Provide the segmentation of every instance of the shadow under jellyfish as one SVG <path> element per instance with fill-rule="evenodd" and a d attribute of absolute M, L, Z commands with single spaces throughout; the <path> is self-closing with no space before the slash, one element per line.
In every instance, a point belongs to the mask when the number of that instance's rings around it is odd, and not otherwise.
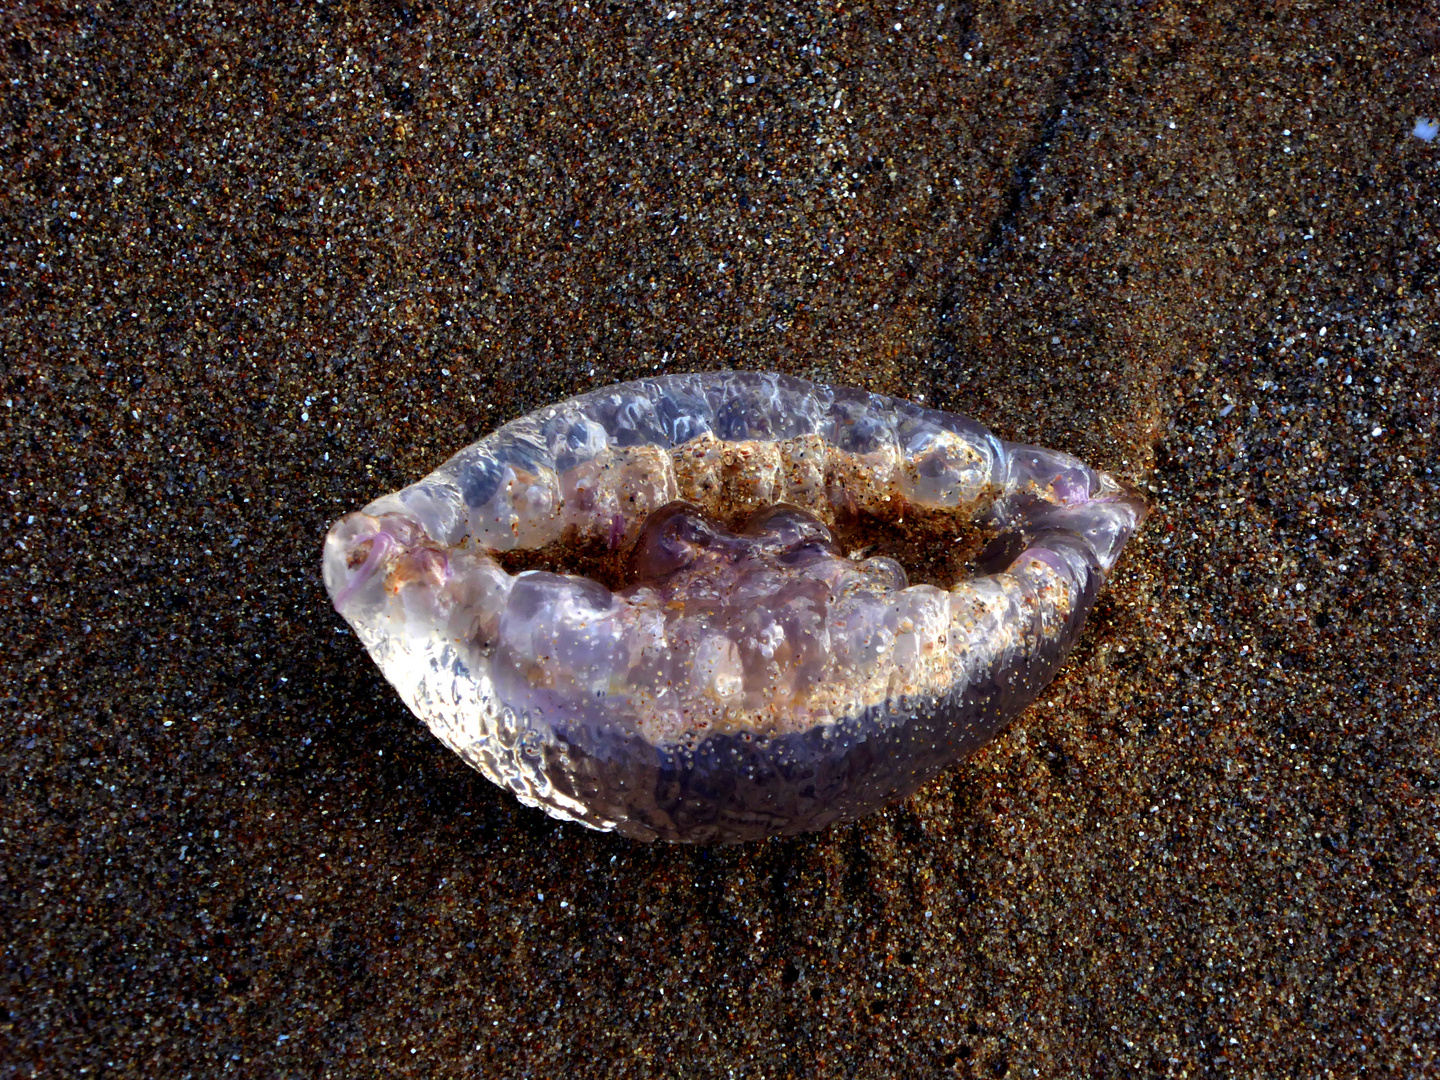
<path fill-rule="evenodd" d="M 442 741 L 491 780 L 556 816 L 643 840 L 740 841 L 807 831 L 854 819 L 910 793 L 945 767 L 979 748 L 1032 701 L 1066 657 L 1118 556 L 1145 516 L 1146 504 L 1133 490 L 1067 454 L 1003 441 L 972 420 L 895 399 L 771 374 L 709 373 L 652 378 L 600 389 L 518 419 L 461 451 L 424 479 L 334 523 L 325 542 L 323 572 L 332 600 L 405 701 Z"/>

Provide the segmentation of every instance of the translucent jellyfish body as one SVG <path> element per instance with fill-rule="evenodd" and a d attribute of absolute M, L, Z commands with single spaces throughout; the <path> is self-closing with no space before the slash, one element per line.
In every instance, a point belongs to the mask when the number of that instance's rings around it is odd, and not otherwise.
<path fill-rule="evenodd" d="M 769 374 L 711 373 L 647 379 L 597 390 L 524 416 L 464 449 L 427 477 L 336 522 L 326 539 L 322 571 L 332 599 L 406 703 L 442 741 L 488 778 L 553 815 L 642 840 L 740 841 L 801 832 L 855 819 L 901 797 L 992 738 L 1043 689 L 1074 644 L 1102 584 L 1147 511 L 1134 491 L 1066 454 L 1001 440 L 970 419 L 886 397 Z"/>

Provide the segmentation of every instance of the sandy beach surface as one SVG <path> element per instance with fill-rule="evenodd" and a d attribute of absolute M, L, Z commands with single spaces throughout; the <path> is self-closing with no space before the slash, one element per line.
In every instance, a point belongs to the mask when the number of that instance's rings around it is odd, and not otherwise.
<path fill-rule="evenodd" d="M 1328 1077 L 1440 1075 L 1440 708 L 1437 703 L 1440 358 L 1440 28 L 1434 5 L 1341 3 L 491 4 L 91 5 L 21 3 L 0 15 L 0 657 L 0 1077 Z M 799 839 L 717 848 L 640 845 L 545 818 L 471 772 L 410 715 L 328 603 L 319 577 L 319 545 L 330 520 L 416 478 L 494 426 L 563 396 L 644 373 L 763 368 L 897 395 L 974 416 L 1004 436 L 1069 450 L 1144 487 L 1155 504 L 1067 666 L 1034 706 L 980 754 L 878 816 Z"/>

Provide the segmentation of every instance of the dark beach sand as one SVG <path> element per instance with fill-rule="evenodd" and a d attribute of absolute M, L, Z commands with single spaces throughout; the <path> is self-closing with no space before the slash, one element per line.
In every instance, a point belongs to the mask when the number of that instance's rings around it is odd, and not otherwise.
<path fill-rule="evenodd" d="M 4 490 L 0 808 L 0 1076 L 895 1077 L 1440 1075 L 1440 720 L 1437 693 L 1440 144 L 1412 135 L 1417 118 L 1440 112 L 1440 23 L 1429 4 L 953 3 L 892 7 L 282 5 L 266 8 L 23 5 L 0 16 L 0 454 Z M 328 604 L 317 569 L 328 521 L 423 473 L 473 437 L 557 397 L 646 372 L 762 367 L 909 397 L 976 416 L 1004 435 L 1067 449 L 1150 488 L 1157 505 L 1061 678 L 988 750 L 878 817 L 798 840 L 717 849 L 641 846 L 546 819 L 470 772 L 411 718 Z"/>

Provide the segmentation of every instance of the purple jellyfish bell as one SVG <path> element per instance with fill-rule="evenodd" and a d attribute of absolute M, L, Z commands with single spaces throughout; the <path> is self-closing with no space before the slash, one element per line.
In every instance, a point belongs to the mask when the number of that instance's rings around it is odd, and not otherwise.
<path fill-rule="evenodd" d="M 1122 550 L 1146 516 L 1146 504 L 1133 489 L 1063 453 L 1003 441 L 972 420 L 894 399 L 770 374 L 712 373 L 647 379 L 597 390 L 524 416 L 461 451 L 428 477 L 336 522 L 325 542 L 324 575 L 332 600 L 408 705 L 444 743 L 491 780 L 553 815 L 642 840 L 730 842 L 797 833 L 860 817 L 909 793 L 989 740 L 1032 701 L 1062 664 Z"/>

